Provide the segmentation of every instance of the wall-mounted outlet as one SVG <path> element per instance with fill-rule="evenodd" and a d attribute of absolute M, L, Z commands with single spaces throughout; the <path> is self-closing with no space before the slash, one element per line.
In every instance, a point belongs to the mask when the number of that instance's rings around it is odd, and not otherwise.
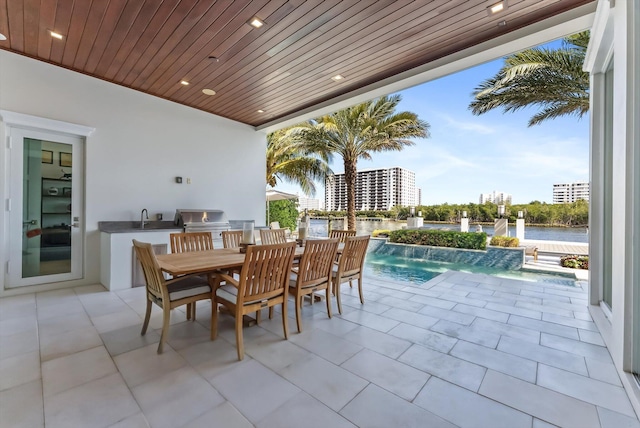
<path fill-rule="evenodd" d="M 191 178 L 187 178 L 187 184 L 191 184 Z"/>

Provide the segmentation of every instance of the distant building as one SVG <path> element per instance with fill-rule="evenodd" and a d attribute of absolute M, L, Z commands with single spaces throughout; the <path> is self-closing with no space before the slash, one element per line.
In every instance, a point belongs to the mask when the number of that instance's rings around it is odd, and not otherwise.
<path fill-rule="evenodd" d="M 581 200 L 589 201 L 590 188 L 588 182 L 577 182 L 573 183 L 561 183 L 553 185 L 553 204 L 572 203 Z"/>
<path fill-rule="evenodd" d="M 504 205 L 512 203 L 512 195 L 502 192 L 496 192 L 495 190 L 491 193 L 481 194 L 479 200 L 479 204 L 485 204 L 486 202 L 490 202 L 499 205 Z"/>
<path fill-rule="evenodd" d="M 298 197 L 299 210 L 302 211 L 306 209 L 311 210 L 317 210 L 321 209 L 321 204 L 319 199 L 315 199 L 303 197 Z"/>
<path fill-rule="evenodd" d="M 416 205 L 422 205 L 421 194 L 421 188 L 416 188 L 416 201 L 415 199 Z"/>
<path fill-rule="evenodd" d="M 394 205 L 407 206 L 417 206 L 420 194 L 415 185 L 415 173 L 406 169 L 398 167 L 391 168 L 367 169 L 358 171 L 356 180 L 355 199 L 356 210 L 390 210 Z M 330 211 L 339 211 L 347 209 L 347 195 L 345 178 L 344 174 L 335 174 L 328 177 L 325 184 L 325 210 Z"/>

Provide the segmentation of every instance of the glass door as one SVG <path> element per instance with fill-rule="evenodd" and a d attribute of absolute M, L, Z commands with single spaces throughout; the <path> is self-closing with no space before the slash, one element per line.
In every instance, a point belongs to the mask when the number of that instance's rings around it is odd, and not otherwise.
<path fill-rule="evenodd" d="M 82 199 L 82 160 L 83 138 L 11 127 L 10 132 L 11 145 L 10 152 L 10 183 L 9 224 L 11 253 L 8 268 L 8 287 L 15 287 L 70 280 L 82 278 L 83 254 L 83 230 L 80 226 Z"/>

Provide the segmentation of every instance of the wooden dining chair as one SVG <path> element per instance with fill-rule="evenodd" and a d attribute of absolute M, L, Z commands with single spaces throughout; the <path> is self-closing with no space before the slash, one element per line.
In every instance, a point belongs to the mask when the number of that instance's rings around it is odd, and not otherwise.
<path fill-rule="evenodd" d="M 172 253 L 182 253 L 196 251 L 214 250 L 214 246 L 212 234 L 209 230 L 204 232 L 172 233 L 170 235 L 170 244 Z M 187 319 L 195 320 L 196 312 L 196 304 L 187 304 Z M 208 276 L 203 274 L 203 279 L 207 280 Z"/>
<path fill-rule="evenodd" d="M 201 251 L 214 249 L 212 233 L 209 231 L 207 232 L 172 233 L 171 232 L 170 237 L 171 253 L 180 253 L 194 251 Z"/>
<path fill-rule="evenodd" d="M 230 230 L 221 232 L 222 239 L 224 248 L 239 248 L 242 240 L 243 234 L 243 230 Z"/>
<path fill-rule="evenodd" d="M 362 284 L 363 270 L 366 252 L 370 236 L 364 236 L 346 237 L 343 250 L 340 256 L 337 264 L 334 264 L 332 275 L 332 286 L 333 292 L 336 296 L 339 314 L 342 314 L 342 309 L 340 295 L 340 288 L 341 284 L 357 279 L 358 281 L 358 287 L 361 304 L 364 304 Z"/>
<path fill-rule="evenodd" d="M 145 278 L 147 303 L 145 317 L 142 328 L 141 335 L 145 335 L 148 327 L 153 302 L 163 310 L 163 322 L 160 340 L 157 350 L 158 354 L 162 353 L 164 344 L 169 334 L 170 316 L 171 310 L 179 306 L 191 304 L 195 307 L 195 302 L 202 300 L 212 300 L 212 286 L 200 276 L 194 275 L 181 276 L 170 280 L 166 280 L 159 266 L 151 244 L 140 242 L 134 239 L 133 244 L 138 258 L 141 264 Z"/>
<path fill-rule="evenodd" d="M 298 332 L 302 332 L 302 323 L 301 312 L 303 301 L 305 296 L 310 295 L 313 304 L 313 293 L 323 290 L 326 290 L 326 302 L 328 317 L 331 318 L 330 289 L 332 270 L 338 249 L 339 239 L 331 239 L 323 240 L 310 240 L 306 242 L 304 252 L 298 266 L 292 274 L 289 284 L 289 294 L 293 296 L 296 310 L 296 319 Z"/>
<path fill-rule="evenodd" d="M 243 316 L 249 313 L 259 311 L 264 308 L 270 308 L 278 304 L 282 304 L 283 324 L 284 337 L 288 339 L 287 304 L 288 296 L 287 292 L 293 259 L 295 254 L 296 242 L 268 245 L 256 245 L 248 246 L 239 281 L 227 274 L 216 274 L 214 281 L 214 306 L 221 304 L 227 308 L 235 317 L 235 327 L 237 351 L 239 360 L 244 358 L 243 332 Z M 217 335 L 218 311 L 213 311 L 211 331 L 211 338 L 215 339 Z"/>
<path fill-rule="evenodd" d="M 356 231 L 354 230 L 342 230 L 332 229 L 329 233 L 329 238 L 338 238 L 340 242 L 344 243 L 346 237 L 351 237 L 356 236 Z"/>
<path fill-rule="evenodd" d="M 261 241 L 262 245 L 269 245 L 285 243 L 287 242 L 286 237 L 285 229 L 260 229 L 260 233 Z"/>
<path fill-rule="evenodd" d="M 243 230 L 232 230 L 221 232 L 222 239 L 223 243 L 223 247 L 231 249 L 239 248 L 243 238 Z M 233 276 L 234 275 L 239 275 L 240 269 L 235 268 L 229 270 L 228 273 Z M 256 316 L 259 317 L 259 315 Z"/>
<path fill-rule="evenodd" d="M 339 243 L 344 243 L 347 236 L 348 237 L 356 236 L 356 231 L 354 230 L 347 230 L 333 229 L 329 231 L 329 237 L 330 239 L 335 238 L 339 239 Z M 338 258 L 336 258 L 336 262 L 339 262 Z M 350 282 L 350 286 L 352 286 L 352 282 Z"/>

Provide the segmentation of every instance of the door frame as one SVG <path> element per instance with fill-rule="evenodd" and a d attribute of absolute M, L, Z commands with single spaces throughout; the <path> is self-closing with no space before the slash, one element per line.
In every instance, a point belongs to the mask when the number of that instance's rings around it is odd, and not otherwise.
<path fill-rule="evenodd" d="M 11 243 L 9 226 L 11 217 L 9 210 L 9 201 L 12 196 L 11 188 L 12 184 L 11 159 L 10 152 L 12 143 L 10 138 L 12 129 L 16 129 L 75 137 L 82 140 L 82 157 L 77 160 L 84 162 L 84 150 L 90 136 L 96 129 L 91 127 L 45 118 L 4 110 L 0 110 L 0 119 L 3 125 L 0 129 L 0 133 L 5 137 L 3 140 L 5 149 L 0 157 L 0 161 L 4 160 L 5 171 L 1 178 L 4 183 L 0 191 L 3 196 L 4 209 L 0 211 L 0 221 L 3 232 L 0 244 L 0 258 L 2 269 L 2 275 L 0 275 L 0 295 L 3 291 L 20 289 L 28 290 L 43 284 L 17 287 L 9 287 L 9 260 L 11 256 Z M 85 207 L 81 206 L 78 213 L 83 221 L 79 222 L 80 232 L 84 243 L 84 238 L 86 230 L 84 218 L 85 214 Z M 84 164 L 79 171 L 79 179 L 83 189 L 86 175 Z M 80 258 L 81 271 L 84 271 L 85 255 L 84 249 L 78 257 Z M 14 205 L 20 201 L 10 201 Z M 55 283 L 56 279 L 52 279 L 49 283 Z M 84 199 L 84 191 L 82 193 Z"/>

